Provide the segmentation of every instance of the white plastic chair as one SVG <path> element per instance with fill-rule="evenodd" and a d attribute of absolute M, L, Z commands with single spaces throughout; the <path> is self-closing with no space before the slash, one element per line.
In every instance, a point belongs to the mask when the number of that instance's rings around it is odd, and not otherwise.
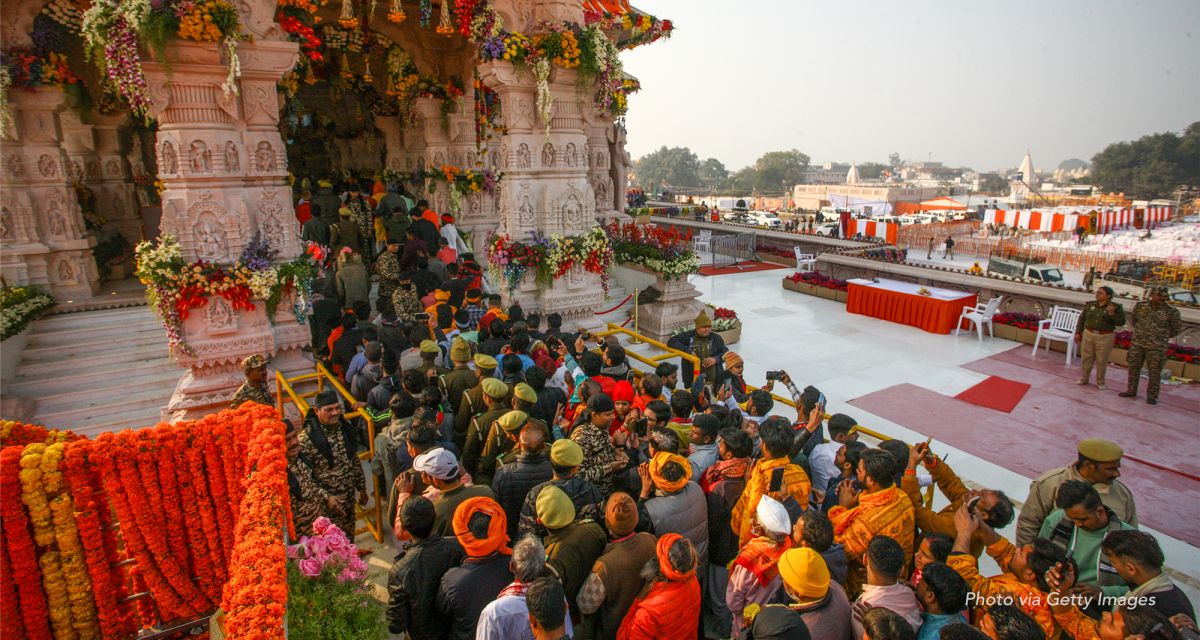
<path fill-rule="evenodd" d="M 815 270 L 815 264 L 816 258 L 815 254 L 803 253 L 801 247 L 795 245 L 794 249 L 794 253 L 797 263 L 797 271 L 802 272 L 810 272 Z"/>
<path fill-rule="evenodd" d="M 702 251 L 707 252 L 711 252 L 712 230 L 701 230 L 693 240 L 693 251 L 699 253 Z"/>
<path fill-rule="evenodd" d="M 982 341 L 983 324 L 987 324 L 989 337 L 994 337 L 993 319 L 1004 297 L 1000 296 L 991 299 L 985 304 L 978 304 L 972 308 L 964 308 L 955 329 L 955 335 L 958 337 L 962 322 L 966 320 L 974 325 L 977 331 L 979 341 Z"/>
<path fill-rule="evenodd" d="M 1066 364 L 1070 366 L 1074 352 L 1074 334 L 1076 326 L 1082 310 L 1066 307 L 1053 306 L 1050 317 L 1039 322 L 1039 326 L 1032 352 L 1034 356 L 1041 340 L 1046 339 L 1046 349 L 1049 350 L 1051 341 L 1062 341 L 1066 343 Z"/>

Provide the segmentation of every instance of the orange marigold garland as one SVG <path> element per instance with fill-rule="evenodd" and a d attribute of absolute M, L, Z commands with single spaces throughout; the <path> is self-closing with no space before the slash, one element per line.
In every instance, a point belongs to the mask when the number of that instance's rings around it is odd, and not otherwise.
<path fill-rule="evenodd" d="M 87 441 L 78 441 L 66 444 L 62 466 L 65 479 L 70 489 L 75 509 L 75 517 L 89 575 L 100 629 L 105 637 L 120 637 L 130 635 L 134 630 L 131 624 L 128 604 L 121 602 L 119 574 L 109 570 L 116 558 L 114 553 L 110 555 L 105 543 L 105 534 L 101 522 L 101 513 L 108 511 L 107 506 L 98 501 L 92 482 L 94 476 L 87 466 L 87 452 L 92 444 Z"/>
<path fill-rule="evenodd" d="M 155 624 L 158 618 L 152 598 L 146 597 L 136 599 L 136 605 L 140 628 L 148 628 Z M 136 594 L 146 593 L 150 590 L 136 564 L 130 565 L 127 573 L 132 592 Z"/>
<path fill-rule="evenodd" d="M 168 577 L 160 572 L 155 562 L 155 556 L 166 556 L 167 550 L 149 517 L 138 518 L 136 513 L 144 508 L 145 499 L 134 463 L 136 452 L 123 438 L 130 432 L 119 434 L 103 434 L 97 442 L 106 445 L 107 452 L 102 458 L 106 463 L 103 470 L 105 491 L 122 525 L 122 536 L 127 550 L 136 559 L 140 578 L 145 581 L 146 588 L 154 597 L 155 603 L 164 621 L 193 616 L 197 614 L 174 589 Z M 146 618 L 143 613 L 142 624 L 147 625 Z"/>
<path fill-rule="evenodd" d="M 70 603 L 72 626 L 78 637 L 86 640 L 100 637 L 100 631 L 96 614 L 90 579 L 75 518 L 73 501 L 67 486 L 61 464 L 64 456 L 64 443 L 60 442 L 47 446 L 42 458 L 43 488 L 49 500 L 55 539 L 55 548 L 59 557 Z"/>
<path fill-rule="evenodd" d="M 246 494 L 242 502 L 237 530 L 238 542 L 231 559 L 229 581 L 225 587 L 222 602 L 227 628 L 234 630 L 229 638 L 282 638 L 287 596 L 286 577 L 286 553 L 280 537 L 283 524 L 283 497 L 287 492 L 286 451 L 283 434 L 283 424 L 277 419 L 264 418 L 253 422 L 256 431 L 247 448 L 248 473 Z"/>
<path fill-rule="evenodd" d="M 204 463 L 203 436 L 194 431 L 190 435 L 185 453 L 188 462 L 197 511 L 200 517 L 204 538 L 209 549 L 211 567 L 216 584 L 223 584 L 227 577 L 227 552 L 222 543 L 214 505 L 208 485 Z"/>
<path fill-rule="evenodd" d="M 41 573 L 38 565 L 35 545 L 30 533 L 29 522 L 22 504 L 22 485 L 20 477 L 21 446 L 9 446 L 0 451 L 0 527 L 5 555 L 8 560 L 20 607 L 20 613 L 26 637 L 32 640 L 50 640 L 51 634 L 46 597 L 41 584 Z"/>
<path fill-rule="evenodd" d="M 190 439 L 188 434 L 182 431 L 178 435 L 172 451 L 174 458 L 180 503 L 185 522 L 187 539 L 194 570 L 201 589 L 211 601 L 217 601 L 220 596 L 220 582 L 217 578 L 218 561 L 209 544 L 206 536 L 199 505 L 200 499 L 196 493 L 190 466 L 186 453 Z"/>
<path fill-rule="evenodd" d="M 203 443 L 204 457 L 207 481 L 222 544 L 224 564 L 228 565 L 229 557 L 234 545 L 234 516 L 227 488 L 227 481 L 224 471 L 224 460 L 212 433 L 203 432 L 197 436 Z"/>
<path fill-rule="evenodd" d="M 25 638 L 26 634 L 21 616 L 21 611 L 13 576 L 8 557 L 8 550 L 0 550 L 0 620 L 5 626 L 5 632 L 15 638 Z"/>
<path fill-rule="evenodd" d="M 138 431 L 140 448 L 139 467 L 144 469 L 143 477 L 148 487 L 155 489 L 160 505 L 156 511 L 159 515 L 159 526 L 166 529 L 168 544 L 175 561 L 186 576 L 194 575 L 183 515 L 176 484 L 173 461 L 174 427 L 164 423 L 151 428 Z"/>

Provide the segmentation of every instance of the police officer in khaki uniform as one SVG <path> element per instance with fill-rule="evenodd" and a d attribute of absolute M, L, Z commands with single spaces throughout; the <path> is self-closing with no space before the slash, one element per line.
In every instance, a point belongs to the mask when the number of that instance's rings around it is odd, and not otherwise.
<path fill-rule="evenodd" d="M 478 482 L 490 485 L 498 465 L 498 461 L 502 456 L 516 448 L 517 438 L 519 433 L 529 421 L 529 415 L 523 411 L 511 410 L 504 414 L 490 425 L 479 463 L 477 473 L 472 478 L 478 478 Z"/>
<path fill-rule="evenodd" d="M 469 367 L 472 360 L 472 353 L 469 345 L 466 340 L 456 335 L 451 344 L 449 355 L 454 368 L 441 376 L 438 381 L 438 385 L 443 395 L 444 403 L 453 410 L 458 408 L 465 393 L 478 383 L 476 373 Z"/>
<path fill-rule="evenodd" d="M 1095 300 L 1086 304 L 1077 322 L 1074 334 L 1074 341 L 1080 345 L 1080 352 L 1082 359 L 1082 375 L 1076 384 L 1087 385 L 1094 365 L 1096 369 L 1096 387 L 1100 390 L 1105 390 L 1105 377 L 1108 360 L 1114 341 L 1114 331 L 1126 323 L 1123 307 L 1112 300 L 1113 290 L 1105 285 L 1095 291 Z"/>
<path fill-rule="evenodd" d="M 454 443 L 462 451 L 465 444 L 466 436 L 472 420 L 476 415 L 485 411 L 486 407 L 484 403 L 482 383 L 485 379 L 494 377 L 498 364 L 494 357 L 483 354 L 476 354 L 473 358 L 475 366 L 476 383 L 464 393 L 459 401 L 458 410 L 455 414 L 454 425 Z"/>
<path fill-rule="evenodd" d="M 1180 334 L 1182 327 L 1179 310 L 1167 303 L 1167 286 L 1156 286 L 1151 289 L 1149 301 L 1137 302 L 1132 313 L 1133 334 L 1127 360 L 1129 379 L 1127 391 L 1120 393 L 1120 397 L 1136 397 L 1142 365 L 1146 365 L 1149 378 L 1147 389 L 1147 404 L 1157 404 L 1162 372 L 1170 338 Z"/>
<path fill-rule="evenodd" d="M 1037 537 L 1042 524 L 1048 515 L 1055 510 L 1055 498 L 1059 487 L 1068 480 L 1084 481 L 1093 485 L 1100 494 L 1103 504 L 1111 509 L 1121 521 L 1136 526 L 1137 515 L 1134 497 L 1129 488 L 1119 480 L 1121 459 L 1124 452 L 1117 444 L 1101 439 L 1084 439 L 1077 444 L 1078 459 L 1075 464 L 1046 472 L 1031 483 L 1029 494 L 1018 517 L 1016 540 L 1018 546 L 1030 543 Z"/>

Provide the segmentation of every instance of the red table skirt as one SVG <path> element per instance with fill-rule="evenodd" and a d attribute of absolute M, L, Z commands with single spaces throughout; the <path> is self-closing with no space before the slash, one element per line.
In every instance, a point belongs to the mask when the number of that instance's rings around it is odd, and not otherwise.
<path fill-rule="evenodd" d="M 848 287 L 847 311 L 920 328 L 928 332 L 946 334 L 952 331 L 961 315 L 963 307 L 975 307 L 977 299 L 975 295 L 955 300 L 945 300 L 850 283 Z"/>

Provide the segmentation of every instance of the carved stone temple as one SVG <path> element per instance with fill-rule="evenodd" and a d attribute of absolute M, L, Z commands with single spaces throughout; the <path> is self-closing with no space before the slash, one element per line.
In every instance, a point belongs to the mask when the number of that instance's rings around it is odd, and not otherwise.
<path fill-rule="evenodd" d="M 36 284 L 66 306 L 103 309 L 102 281 L 133 277 L 132 250 L 115 258 L 97 248 L 167 236 L 178 239 L 184 261 L 233 264 L 256 234 L 268 240 L 283 262 L 304 251 L 294 207 L 303 185 L 316 189 L 318 178 L 351 172 L 380 179 L 448 166 L 503 174 L 498 188 L 452 196 L 445 184 L 419 179 L 404 182 L 411 195 L 427 198 L 436 211 L 454 213 L 482 265 L 489 235 L 499 233 L 524 241 L 534 232 L 576 236 L 623 213 L 627 157 L 621 117 L 598 102 L 596 81 L 581 82 L 578 70 L 554 64 L 541 87 L 533 67 L 502 60 L 481 61 L 478 37 L 438 31 L 456 3 L 428 2 L 429 21 L 422 25 L 420 2 L 333 0 L 319 7 L 310 23 L 322 45 L 314 49 L 280 20 L 286 14 L 275 0 L 232 1 L 241 25 L 234 62 L 228 43 L 169 38 L 165 51 L 139 48 L 149 106 L 144 117 L 134 114 L 85 55 L 78 21 L 90 4 L 71 0 L 17 0 L 6 4 L 2 24 L 6 61 L 23 51 L 65 63 L 81 83 L 31 83 L 21 75 L 5 89 L 6 129 L 0 153 L 0 259 L 5 285 Z M 193 352 L 171 354 L 183 371 L 172 396 L 163 398 L 162 417 L 169 419 L 206 412 L 224 405 L 243 377 L 237 363 L 250 354 L 269 354 L 273 367 L 286 373 L 312 371 L 309 327 L 297 320 L 290 295 L 269 316 L 263 303 L 246 312 L 216 294 L 182 321 L 182 336 Z M 528 276 L 505 301 L 519 300 L 527 311 L 558 312 L 572 325 L 594 323 L 593 312 L 606 303 L 599 276 L 576 267 L 548 287 Z M 482 0 L 505 33 L 534 33 L 548 24 L 592 24 L 581 0 Z M 458 86 L 457 98 L 432 88 L 399 109 L 390 98 L 394 83 L 415 77 L 438 87 Z M 640 33 L 608 18 L 605 35 L 623 49 Z M 53 28 L 66 35 L 50 58 L 43 34 Z M 493 98 L 493 113 L 481 115 L 478 87 Z M 390 66 L 402 58 L 412 69 L 405 75 L 392 74 Z M 385 18 L 398 7 L 407 17 L 398 22 Z M 349 14 L 357 27 L 339 27 Z M 81 87 L 91 100 L 73 99 Z"/>

